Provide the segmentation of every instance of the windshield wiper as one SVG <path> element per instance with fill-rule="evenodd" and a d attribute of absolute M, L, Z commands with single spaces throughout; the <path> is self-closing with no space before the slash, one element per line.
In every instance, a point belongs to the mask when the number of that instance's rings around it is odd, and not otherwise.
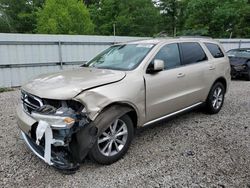
<path fill-rule="evenodd" d="M 102 66 L 98 67 L 94 67 L 98 69 L 102 69 L 115 70 L 124 71 L 127 69 L 117 68 L 113 67 L 105 66 L 102 67 Z"/>

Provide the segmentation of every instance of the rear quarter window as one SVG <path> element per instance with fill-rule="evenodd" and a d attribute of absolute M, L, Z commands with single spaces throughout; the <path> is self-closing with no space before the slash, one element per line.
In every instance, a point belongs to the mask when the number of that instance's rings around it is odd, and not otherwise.
<path fill-rule="evenodd" d="M 180 45 L 182 57 L 182 64 L 184 65 L 196 63 L 207 60 L 207 57 L 205 53 L 199 43 L 195 42 L 184 42 L 186 43 L 181 43 Z"/>
<path fill-rule="evenodd" d="M 217 44 L 209 43 L 205 43 L 206 46 L 214 58 L 219 58 L 224 57 L 224 55 L 221 49 Z"/>

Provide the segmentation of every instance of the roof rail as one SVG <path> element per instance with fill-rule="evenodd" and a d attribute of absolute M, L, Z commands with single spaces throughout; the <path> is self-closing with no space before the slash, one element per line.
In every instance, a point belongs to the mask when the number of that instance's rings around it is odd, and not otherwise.
<path fill-rule="evenodd" d="M 204 36 L 194 35 L 196 36 L 178 36 L 178 38 L 200 38 L 203 39 L 201 38 L 206 39 L 212 39 L 212 37 Z"/>

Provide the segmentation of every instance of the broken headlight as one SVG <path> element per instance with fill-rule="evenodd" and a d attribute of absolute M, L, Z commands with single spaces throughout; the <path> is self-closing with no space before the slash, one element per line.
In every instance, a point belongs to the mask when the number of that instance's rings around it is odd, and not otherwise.
<path fill-rule="evenodd" d="M 32 117 L 33 117 L 38 121 L 44 121 L 48 123 L 54 129 L 70 128 L 74 125 L 75 121 L 76 120 L 71 117 L 63 116 L 59 116 L 59 115 L 55 113 L 54 115 L 46 115 L 34 112 L 31 113 Z"/>
<path fill-rule="evenodd" d="M 70 128 L 74 125 L 76 121 L 79 121 L 80 112 L 83 108 L 82 104 L 76 101 L 60 101 L 50 100 L 50 104 L 46 104 L 32 112 L 31 116 L 38 121 L 43 121 L 48 123 L 53 129 L 57 129 Z"/>

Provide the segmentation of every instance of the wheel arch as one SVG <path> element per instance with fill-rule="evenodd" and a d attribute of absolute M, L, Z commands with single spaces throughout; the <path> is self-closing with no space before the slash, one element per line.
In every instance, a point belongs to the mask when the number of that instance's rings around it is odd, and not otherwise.
<path fill-rule="evenodd" d="M 95 119 L 89 122 L 89 125 L 85 128 L 79 130 L 75 135 L 75 139 L 73 139 L 71 146 L 72 151 L 74 152 L 74 156 L 77 160 L 78 161 L 82 161 L 92 147 L 96 140 L 110 125 L 115 119 L 120 117 L 126 114 L 130 117 L 133 123 L 134 128 L 136 128 L 137 122 L 137 115 L 135 109 L 133 106 L 126 103 L 116 102 L 112 103 L 111 103 L 100 110 Z M 94 134 L 91 132 L 94 131 Z"/>
<path fill-rule="evenodd" d="M 127 108 L 124 114 L 124 115 L 127 114 L 131 119 L 133 123 L 135 129 L 138 126 L 139 122 L 139 117 L 138 112 L 135 106 L 129 103 L 125 102 L 113 102 L 109 104 L 102 109 L 98 115 L 102 114 L 102 113 L 111 108 L 115 106 L 120 107 Z"/>
<path fill-rule="evenodd" d="M 216 79 L 211 86 L 207 95 L 206 99 L 206 101 L 208 97 L 210 92 L 214 85 L 218 82 L 222 83 L 225 88 L 225 92 L 227 92 L 228 87 L 227 89 L 227 82 L 225 78 L 224 77 L 220 77 Z"/>
<path fill-rule="evenodd" d="M 212 85 L 210 89 L 211 91 L 211 89 L 214 85 L 214 84 L 218 82 L 222 83 L 225 88 L 225 92 L 227 92 L 228 88 L 227 87 L 227 81 L 224 77 L 220 77 L 216 79 Z"/>

